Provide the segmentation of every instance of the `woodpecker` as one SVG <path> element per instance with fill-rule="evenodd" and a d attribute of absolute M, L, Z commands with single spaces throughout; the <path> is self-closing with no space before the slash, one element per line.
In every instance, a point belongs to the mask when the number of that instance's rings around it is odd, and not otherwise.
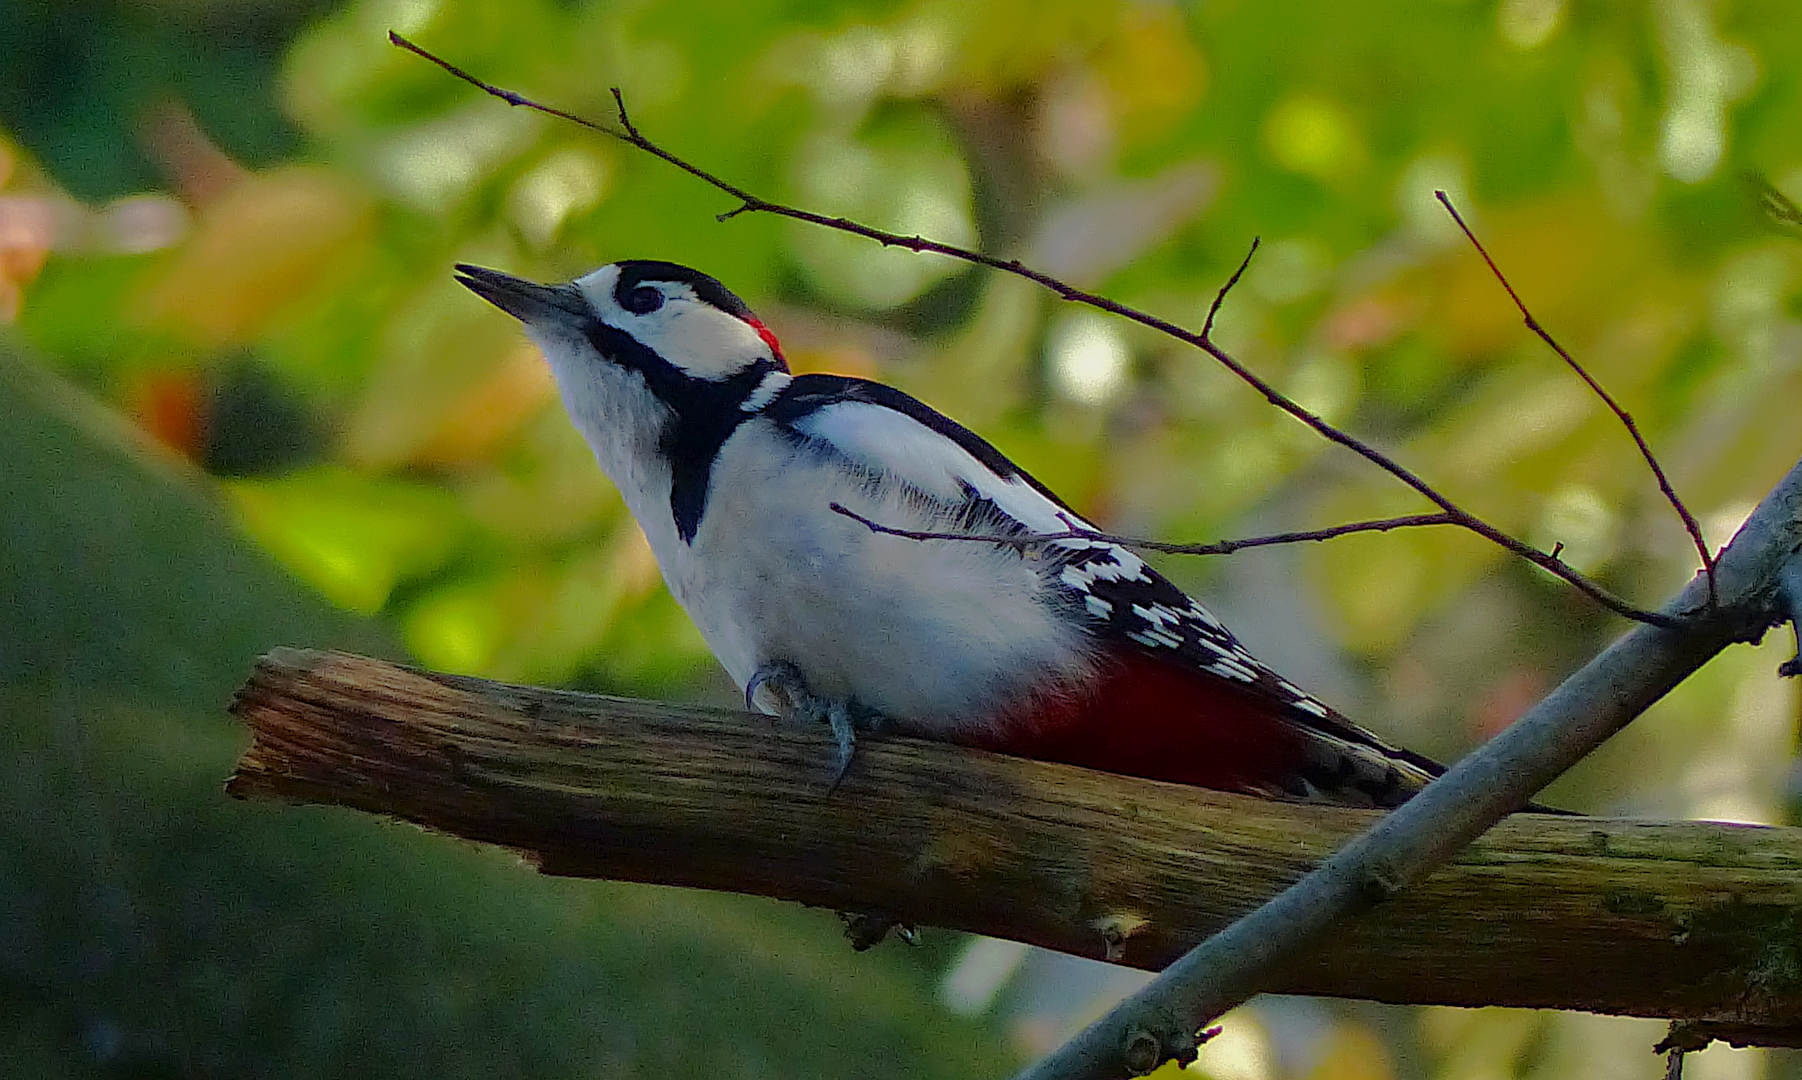
<path fill-rule="evenodd" d="M 1397 806 L 1443 769 L 1435 761 L 1382 742 L 1254 658 L 1217 618 L 1124 546 L 1098 538 L 1024 542 L 915 539 L 875 531 L 834 506 L 881 525 L 918 532 L 1010 537 L 1100 531 L 978 435 L 898 389 L 856 377 L 790 373 L 777 338 L 743 301 L 710 276 L 671 262 L 637 260 L 612 263 L 565 284 L 545 285 L 468 264 L 457 266 L 460 283 L 520 321 L 553 370 L 567 412 L 644 531 L 670 590 L 754 709 L 830 725 L 839 741 L 839 777 L 849 764 L 857 732 L 881 729 L 1125 774 L 1286 799 L 1381 807 Z"/>

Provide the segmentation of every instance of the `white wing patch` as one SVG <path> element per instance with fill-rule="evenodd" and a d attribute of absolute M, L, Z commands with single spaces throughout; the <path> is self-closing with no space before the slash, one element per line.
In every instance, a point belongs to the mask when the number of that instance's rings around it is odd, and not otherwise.
<path fill-rule="evenodd" d="M 971 489 L 1031 531 L 1046 534 L 1090 527 L 1022 478 L 999 476 L 951 438 L 892 408 L 864 401 L 843 401 L 822 406 L 794 422 L 795 430 L 829 444 L 842 454 L 874 470 L 891 474 L 929 495 L 950 502 L 961 501 Z"/>
<path fill-rule="evenodd" d="M 959 493 L 958 480 L 981 471 L 979 463 L 957 444 L 928 429 L 910 417 L 879 405 L 858 401 L 845 401 L 821 406 L 796 420 L 793 426 L 803 434 L 826 443 L 836 451 L 871 469 L 886 472 L 936 497 L 955 499 Z"/>

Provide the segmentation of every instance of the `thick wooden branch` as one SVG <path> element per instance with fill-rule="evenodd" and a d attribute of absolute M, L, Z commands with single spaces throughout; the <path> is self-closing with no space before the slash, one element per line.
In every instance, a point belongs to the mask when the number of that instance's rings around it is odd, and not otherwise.
<path fill-rule="evenodd" d="M 280 650 L 265 657 L 233 706 L 255 735 L 227 789 L 233 794 L 355 807 L 521 851 L 545 872 L 755 893 L 841 910 L 872 911 L 1154 969 L 1275 894 L 1371 823 L 1372 813 L 1257 800 L 901 738 L 863 738 L 847 782 L 829 795 L 830 737 L 743 714 L 519 687 L 416 671 L 346 654 Z M 1276 990 L 1401 1002 L 1544 1007 L 1750 1025 L 1755 1041 L 1780 1042 L 1802 1029 L 1802 830 L 1699 823 L 1518 816 L 1495 828 L 1452 865 L 1358 920 L 1286 972 Z"/>

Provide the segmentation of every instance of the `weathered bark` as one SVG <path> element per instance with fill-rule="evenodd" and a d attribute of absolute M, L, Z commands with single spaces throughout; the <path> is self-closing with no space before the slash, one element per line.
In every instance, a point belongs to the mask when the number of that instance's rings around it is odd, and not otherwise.
<path fill-rule="evenodd" d="M 521 851 L 547 873 L 641 881 L 759 894 L 844 910 L 889 911 L 919 923 L 967 930 L 1154 969 L 1278 892 L 1372 822 L 1373 813 L 1262 801 L 900 738 L 864 740 L 846 783 L 828 794 L 830 737 L 737 713 L 526 688 L 420 672 L 345 654 L 281 650 L 265 658 L 233 707 L 256 736 L 228 787 L 232 794 L 351 806 Z M 1656 822 L 1519 815 L 1492 830 L 1452 864 L 1355 921 L 1285 974 L 1272 989 L 1400 1002 L 1544 1007 L 1753 1025 L 1752 1031 L 1802 1027 L 1802 830 L 1687 822 Z"/>

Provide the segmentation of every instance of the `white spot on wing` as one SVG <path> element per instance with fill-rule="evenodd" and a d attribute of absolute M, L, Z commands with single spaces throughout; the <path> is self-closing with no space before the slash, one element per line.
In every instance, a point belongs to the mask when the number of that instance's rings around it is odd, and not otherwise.
<path fill-rule="evenodd" d="M 1255 674 L 1251 669 L 1224 656 L 1214 660 L 1206 665 L 1209 670 L 1224 677 L 1248 683 L 1255 682 Z"/>
<path fill-rule="evenodd" d="M 1208 610 L 1198 603 L 1191 600 L 1187 615 L 1213 630 L 1221 631 L 1225 630 L 1224 624 Z"/>
<path fill-rule="evenodd" d="M 1161 604 L 1155 603 L 1149 606 L 1138 604 L 1132 605 L 1131 611 L 1157 628 L 1167 625 L 1173 627 L 1181 627 L 1184 622 L 1184 616 Z"/>
<path fill-rule="evenodd" d="M 1115 548 L 1109 551 L 1110 560 L 1093 559 L 1067 570 L 1065 580 L 1070 583 L 1069 575 L 1074 572 L 1081 578 L 1083 585 L 1098 581 L 1146 581 L 1145 564 L 1136 556 L 1122 549 Z"/>

